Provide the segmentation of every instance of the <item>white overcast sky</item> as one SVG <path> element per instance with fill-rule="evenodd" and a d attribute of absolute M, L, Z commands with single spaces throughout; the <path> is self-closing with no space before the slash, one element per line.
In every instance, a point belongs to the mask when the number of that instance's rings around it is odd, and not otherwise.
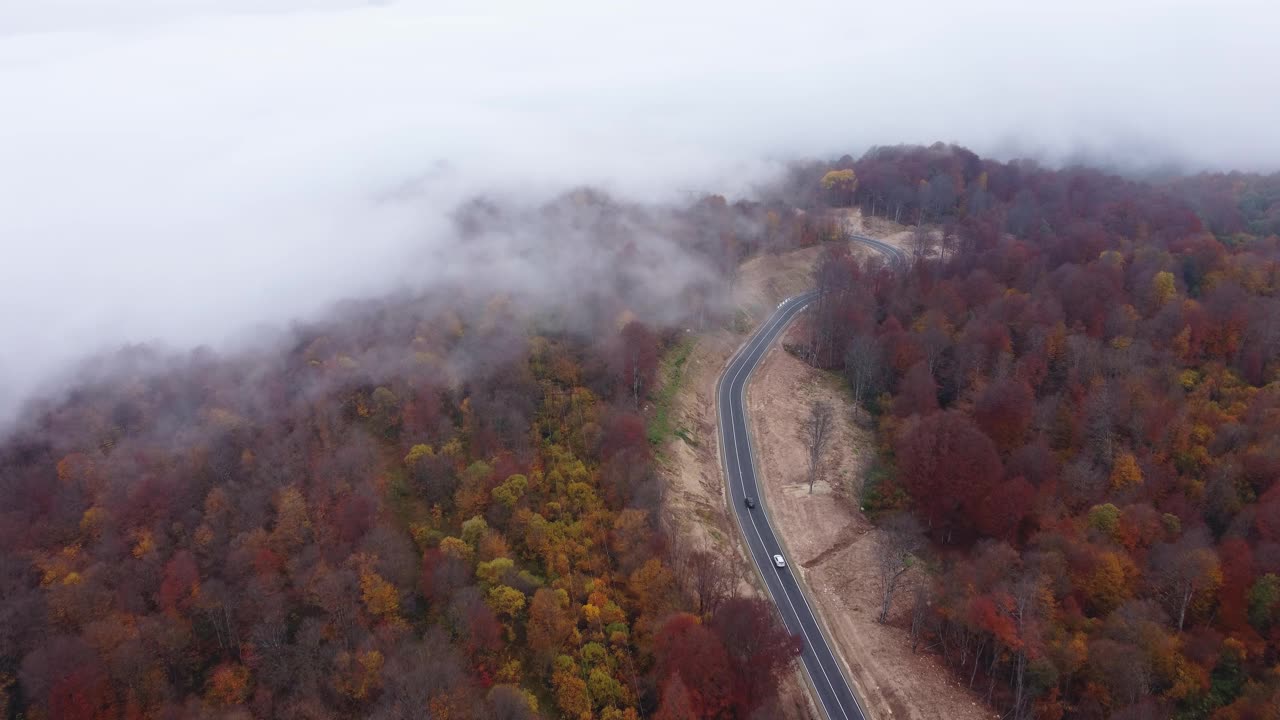
<path fill-rule="evenodd" d="M 596 183 L 624 196 L 660 200 L 696 190 L 740 191 L 791 157 L 861 152 L 872 143 L 955 141 L 995 155 L 1030 154 L 1056 160 L 1082 152 L 1117 162 L 1267 170 L 1280 169 L 1280 4 L 1260 1 L 888 2 L 427 2 L 419 0 L 0 0 L 0 418 L 70 360 L 122 342 L 160 340 L 176 348 L 224 339 L 255 323 L 277 324 L 318 312 L 334 300 L 466 271 L 423 249 L 445 237 L 443 214 L 467 193 L 486 190 L 538 199 L 573 184 Z"/>

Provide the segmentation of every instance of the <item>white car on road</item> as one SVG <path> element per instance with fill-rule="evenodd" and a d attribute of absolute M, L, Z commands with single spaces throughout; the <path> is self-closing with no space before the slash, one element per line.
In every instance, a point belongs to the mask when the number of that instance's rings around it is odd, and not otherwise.
<path fill-rule="evenodd" d="M 780 554 L 774 554 L 773 557 L 773 562 L 775 566 L 779 568 L 783 568 L 786 566 L 785 559 Z"/>

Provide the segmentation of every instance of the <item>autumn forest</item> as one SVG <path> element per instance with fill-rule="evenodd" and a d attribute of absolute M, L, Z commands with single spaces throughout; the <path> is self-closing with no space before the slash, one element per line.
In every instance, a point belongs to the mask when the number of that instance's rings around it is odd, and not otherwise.
<path fill-rule="evenodd" d="M 795 188 L 827 190 L 827 200 L 921 225 L 909 242 L 910 270 L 899 275 L 878 261 L 859 262 L 840 246 L 826 252 L 814 276 L 822 293 L 803 354 L 818 366 L 844 373 L 859 404 L 874 414 L 880 450 L 861 501 L 888 526 L 885 579 L 914 562 L 919 582 L 896 598 L 913 647 L 940 654 L 964 682 L 1007 718 L 1273 718 L 1280 698 L 1280 178 L 1232 174 L 1136 182 L 1085 169 L 1051 171 L 1020 163 L 992 163 L 956 147 L 881 149 L 840 167 L 816 167 L 796 177 Z M 855 170 L 857 188 L 830 179 L 846 167 Z"/>
<path fill-rule="evenodd" d="M 456 213 L 459 242 L 495 227 L 535 225 L 548 244 L 569 233 L 590 238 L 613 287 L 561 307 L 532 307 L 500 289 L 436 288 L 347 303 L 252 351 L 174 353 L 137 345 L 96 361 L 101 368 L 64 392 L 29 402 L 0 453 L 0 718 L 602 718 L 773 718 L 800 649 L 738 561 L 679 538 L 663 521 L 663 445 L 681 441 L 663 415 L 664 371 L 702 331 L 735 325 L 729 293 L 738 264 L 755 255 L 824 245 L 812 281 L 820 296 L 800 321 L 808 342 L 790 350 L 844 380 L 856 412 L 838 420 L 872 425 L 877 447 L 858 502 L 886 533 L 885 564 L 886 618 L 919 653 L 933 653 L 995 713 L 1011 718 L 1275 718 L 1280 686 L 1280 175 L 1220 174 L 1134 180 L 1093 170 L 984 159 L 960 147 L 876 147 L 861 157 L 799 164 L 751 200 L 705 197 L 682 207 L 637 207 L 591 189 L 569 193 L 523 216 L 481 199 Z M 855 211 L 912 230 L 902 267 L 851 247 L 842 218 Z M 670 298 L 646 284 L 641 234 L 662 234 L 698 269 Z"/>

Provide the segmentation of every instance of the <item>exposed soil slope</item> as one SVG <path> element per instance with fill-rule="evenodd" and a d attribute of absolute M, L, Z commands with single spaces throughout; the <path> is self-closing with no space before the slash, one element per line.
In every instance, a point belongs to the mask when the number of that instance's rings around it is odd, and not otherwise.
<path fill-rule="evenodd" d="M 716 381 L 735 350 L 782 299 L 810 286 L 810 270 L 821 249 L 808 248 L 781 255 L 758 257 L 744 264 L 735 283 L 735 301 L 740 311 L 736 329 L 725 329 L 699 334 L 685 364 L 686 375 L 671 408 L 672 422 L 689 440 L 677 437 L 663 446 L 660 464 L 667 482 L 664 498 L 664 518 L 677 541 L 712 550 L 737 560 L 735 570 L 749 592 L 755 592 L 752 571 L 726 507 L 724 483 L 718 450 L 714 396 Z M 795 720 L 818 717 L 808 691 L 798 673 L 795 680 L 783 686 L 782 699 L 787 718 Z"/>
<path fill-rule="evenodd" d="M 768 501 L 795 562 L 802 565 L 819 610 L 846 660 L 856 664 L 855 681 L 873 717 L 948 718 L 991 717 L 968 693 L 956 688 L 949 671 L 926 655 L 912 655 L 905 631 L 873 623 L 874 600 L 867 533 L 871 528 L 847 497 L 860 477 L 870 437 L 849 423 L 842 423 L 835 488 L 825 483 L 809 496 L 806 487 L 787 487 L 799 481 L 801 450 L 794 431 L 802 406 L 793 400 L 808 393 L 824 393 L 846 413 L 850 404 L 835 382 L 775 348 L 758 371 L 748 397 L 757 437 Z M 683 387 L 672 403 L 673 422 L 689 440 L 675 438 L 662 449 L 662 466 L 667 482 L 663 513 L 674 538 L 735 557 L 744 583 L 749 582 L 752 573 L 727 510 L 717 442 L 714 394 L 716 381 L 730 356 L 781 299 L 812 287 L 811 269 L 822 249 L 814 247 L 779 255 L 755 257 L 741 267 L 733 290 L 740 313 L 735 328 L 699 334 L 687 361 Z M 798 678 L 783 689 L 786 710 L 790 718 L 818 717 L 806 690 Z M 865 225 L 856 211 L 847 218 L 849 230 L 899 242 L 908 234 L 902 227 L 879 220 Z"/>
<path fill-rule="evenodd" d="M 748 405 L 768 510 L 794 564 L 800 568 L 816 608 L 850 668 L 861 699 L 875 718 L 910 718 L 914 720 L 975 720 L 994 716 L 975 695 L 955 682 L 953 674 L 933 655 L 912 652 L 907 632 L 910 592 L 898 592 L 890 626 L 875 622 L 879 599 L 873 553 L 877 530 L 862 516 L 855 499 L 873 447 L 870 430 L 852 421 L 853 407 L 837 376 L 813 369 L 776 345 L 767 355 L 748 388 Z M 806 456 L 798 431 L 803 415 L 813 400 L 824 400 L 832 404 L 840 421 L 831 452 L 830 482 L 818 481 L 811 495 L 805 480 Z"/>

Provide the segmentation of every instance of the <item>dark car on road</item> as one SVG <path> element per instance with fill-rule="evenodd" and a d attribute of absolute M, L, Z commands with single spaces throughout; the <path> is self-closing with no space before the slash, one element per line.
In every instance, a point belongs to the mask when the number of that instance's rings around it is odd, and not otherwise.
<path fill-rule="evenodd" d="M 748 509 L 753 509 L 757 506 L 754 498 L 750 497 L 744 497 L 744 503 Z"/>

